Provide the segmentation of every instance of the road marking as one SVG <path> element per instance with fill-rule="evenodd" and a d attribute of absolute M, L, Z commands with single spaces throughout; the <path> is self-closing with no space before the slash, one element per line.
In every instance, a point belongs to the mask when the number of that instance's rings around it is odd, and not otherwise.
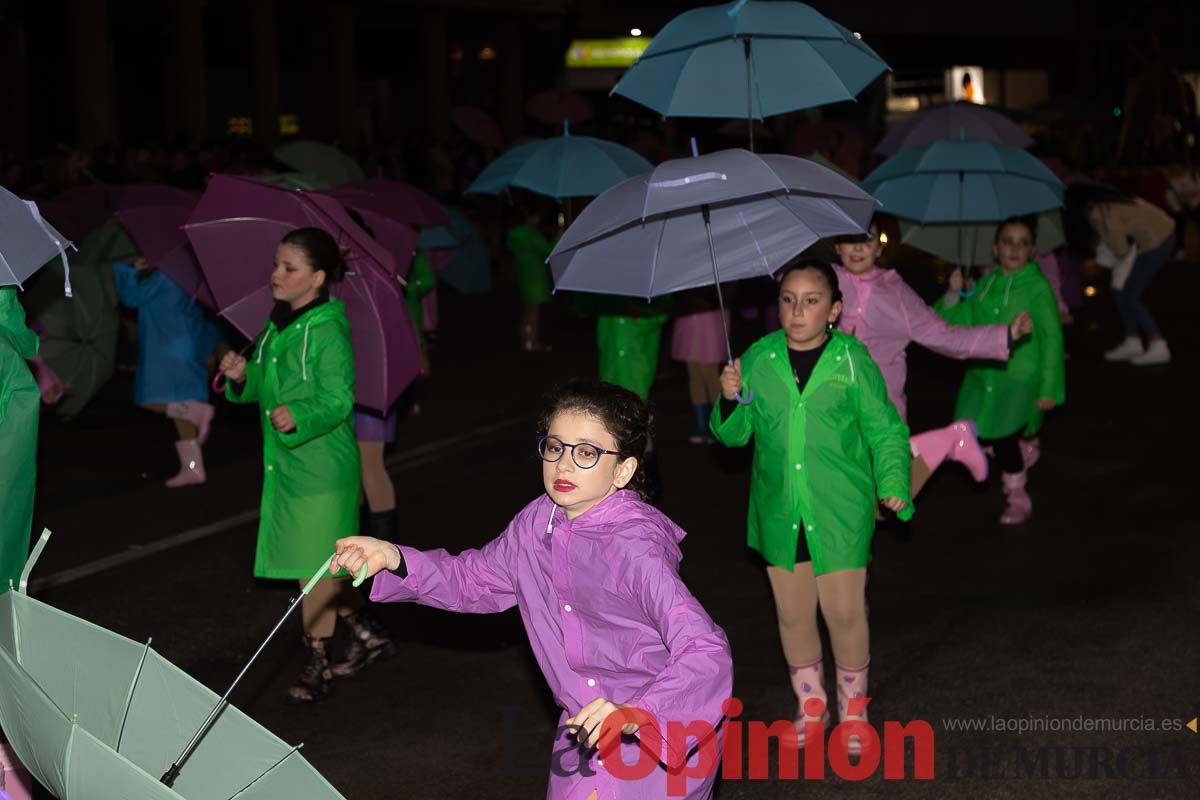
<path fill-rule="evenodd" d="M 260 509 L 254 508 L 231 515 L 220 520 L 151 542 L 131 545 L 124 551 L 30 581 L 29 592 L 34 593 L 75 582 L 186 544 L 214 536 L 258 519 Z M 522 415 L 501 422 L 480 426 L 457 434 L 397 453 L 384 462 L 390 473 L 396 473 L 448 457 L 469 446 L 496 438 L 519 426 L 532 425 L 532 415 Z"/>

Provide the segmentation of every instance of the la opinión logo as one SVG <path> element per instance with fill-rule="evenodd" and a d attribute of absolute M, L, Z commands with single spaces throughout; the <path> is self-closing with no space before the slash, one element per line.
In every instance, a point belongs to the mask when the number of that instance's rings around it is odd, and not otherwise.
<path fill-rule="evenodd" d="M 901 722 L 884 721 L 882 735 L 871 724 L 858 720 L 843 721 L 833 727 L 826 746 L 824 722 L 805 723 L 804 754 L 801 760 L 797 725 L 791 720 L 780 720 L 770 724 L 739 719 L 745 708 L 738 698 L 728 698 L 721 707 L 725 717 L 720 726 L 723 736 L 707 721 L 670 721 L 664 726 L 668 753 L 689 753 L 688 764 L 661 765 L 659 755 L 663 750 L 663 729 L 653 716 L 640 708 L 623 708 L 611 714 L 603 724 L 600 740 L 607 743 L 598 753 L 601 764 L 618 780 L 641 781 L 657 769 L 667 769 L 669 797 L 685 796 L 688 779 L 708 779 L 720 768 L 723 780 L 767 780 L 770 776 L 771 740 L 776 741 L 776 774 L 779 780 L 824 780 L 828 769 L 846 781 L 864 781 L 877 773 L 882 763 L 884 780 L 902 780 L 908 778 L 905 767 L 908 742 L 912 741 L 913 780 L 934 780 L 935 736 L 932 726 L 924 721 Z M 638 760 L 630 765 L 622 760 L 619 750 L 621 728 L 630 722 L 639 725 Z M 811 698 L 804 703 L 806 716 L 820 720 L 827 707 L 821 699 Z M 868 697 L 850 699 L 847 716 L 860 715 L 871 701 Z M 850 738 L 856 737 L 860 753 L 852 756 Z"/>

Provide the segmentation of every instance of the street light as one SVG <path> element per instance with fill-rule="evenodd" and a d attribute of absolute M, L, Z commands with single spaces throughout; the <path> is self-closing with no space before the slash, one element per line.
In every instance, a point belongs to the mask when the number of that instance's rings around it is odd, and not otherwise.
<path fill-rule="evenodd" d="M 642 29 L 634 27 L 630 29 L 630 35 L 634 37 L 640 37 L 642 34 Z"/>

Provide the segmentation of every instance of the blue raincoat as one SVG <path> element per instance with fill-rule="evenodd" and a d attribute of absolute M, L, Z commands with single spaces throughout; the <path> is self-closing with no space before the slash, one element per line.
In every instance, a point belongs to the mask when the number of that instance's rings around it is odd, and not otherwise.
<path fill-rule="evenodd" d="M 209 396 L 208 380 L 205 361 L 219 338 L 219 331 L 186 292 L 159 271 L 144 273 L 127 263 L 115 263 L 113 271 L 120 302 L 138 311 L 138 359 L 134 398 L 138 404 L 179 402 L 188 400 L 207 401 Z"/>

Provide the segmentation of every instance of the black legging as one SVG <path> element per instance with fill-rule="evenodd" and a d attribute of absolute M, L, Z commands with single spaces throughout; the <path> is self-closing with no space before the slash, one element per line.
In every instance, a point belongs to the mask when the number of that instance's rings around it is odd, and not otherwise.
<path fill-rule="evenodd" d="M 980 445 L 992 447 L 996 463 L 1004 473 L 1018 473 L 1024 471 L 1024 462 L 1020 447 L 1021 432 L 1019 431 L 1003 438 L 980 440 Z"/>

